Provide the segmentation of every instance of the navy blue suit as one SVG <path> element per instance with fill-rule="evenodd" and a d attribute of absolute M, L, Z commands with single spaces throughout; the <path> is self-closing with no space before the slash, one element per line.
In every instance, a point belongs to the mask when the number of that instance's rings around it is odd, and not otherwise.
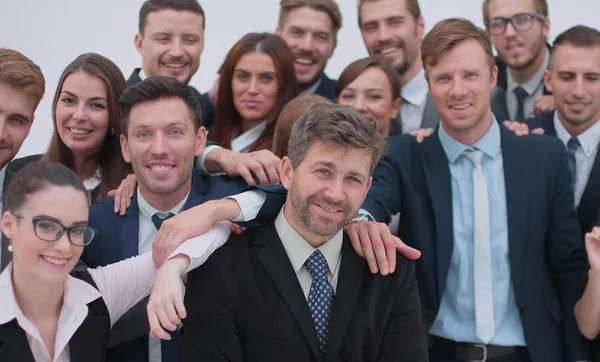
<path fill-rule="evenodd" d="M 336 97 L 335 95 L 336 89 L 336 81 L 331 79 L 327 77 L 327 75 L 323 74 L 323 77 L 319 86 L 316 90 L 314 94 L 320 95 L 334 102 Z M 216 108 L 212 103 L 209 96 L 209 92 L 202 94 L 203 113 L 205 122 L 211 125 L 215 123 L 214 122 L 216 117 Z"/>
<path fill-rule="evenodd" d="M 501 142 L 505 177 L 510 265 L 512 282 L 530 356 L 533 362 L 552 362 L 586 360 L 585 342 L 576 325 L 572 308 L 584 289 L 582 270 L 585 266 L 586 258 L 582 235 L 573 206 L 574 198 L 570 186 L 565 147 L 559 140 L 535 135 L 520 138 L 501 126 Z M 419 283 L 424 325 L 429 330 L 438 313 L 445 285 L 453 248 L 452 193 L 448 160 L 436 132 L 419 145 L 412 136 L 389 137 L 390 155 L 375 168 L 373 184 L 363 206 L 379 221 L 389 221 L 390 215 L 401 212 L 398 236 L 405 242 L 421 251 L 422 255 L 417 264 L 416 276 Z"/>
<path fill-rule="evenodd" d="M 114 199 L 110 198 L 98 204 L 93 204 L 90 208 L 89 225 L 98 229 L 99 232 L 92 243 L 85 248 L 81 258 L 89 267 L 93 268 L 118 262 L 138 254 L 139 209 L 137 199 L 137 193 L 134 193 L 130 207 L 124 216 L 114 213 Z M 192 178 L 192 187 L 188 198 L 183 208 L 185 210 L 211 200 L 218 199 L 239 193 L 247 184 L 240 178 L 232 179 L 224 176 L 214 177 L 200 175 L 199 171 L 194 171 Z M 144 326 L 145 333 L 140 337 L 118 345 L 108 349 L 107 356 L 107 361 L 148 362 L 148 331 Z M 132 317 L 134 321 L 128 321 L 131 325 L 124 327 L 130 327 L 134 330 L 140 330 L 133 324 L 136 320 L 146 326 L 148 321 L 145 315 L 145 306 L 141 306 L 142 318 Z"/>
<path fill-rule="evenodd" d="M 577 214 L 579 218 L 581 229 L 583 234 L 590 231 L 597 223 L 600 205 L 600 180 L 600 153 L 597 154 L 587 183 L 579 205 L 577 209 Z M 533 118 L 524 121 L 529 127 L 530 131 L 536 128 L 543 128 L 545 135 L 556 137 L 557 135 L 553 120 L 555 111 Z"/>

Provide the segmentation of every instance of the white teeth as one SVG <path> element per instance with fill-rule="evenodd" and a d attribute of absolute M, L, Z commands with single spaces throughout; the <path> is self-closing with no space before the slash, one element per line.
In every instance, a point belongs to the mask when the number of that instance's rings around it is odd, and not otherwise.
<path fill-rule="evenodd" d="M 66 264 L 68 260 L 66 259 L 57 259 L 46 256 L 42 256 L 43 259 L 47 262 L 51 264 L 58 265 L 62 265 Z"/>
<path fill-rule="evenodd" d="M 321 208 L 327 212 L 331 213 L 335 213 L 339 212 L 339 210 L 331 209 L 329 209 L 321 205 L 319 205 Z"/>
<path fill-rule="evenodd" d="M 153 166 L 150 168 L 154 171 L 159 172 L 166 172 L 170 170 L 172 168 L 169 166 Z"/>
<path fill-rule="evenodd" d="M 70 131 L 75 134 L 79 135 L 83 135 L 91 132 L 91 131 L 80 129 L 70 128 Z"/>
<path fill-rule="evenodd" d="M 394 52 L 398 50 L 398 48 L 396 47 L 392 48 L 390 48 L 384 49 L 380 51 L 380 54 L 389 54 Z"/>
<path fill-rule="evenodd" d="M 471 105 L 469 104 L 464 104 L 460 105 L 457 105 L 451 106 L 452 109 L 461 110 L 468 108 Z"/>
<path fill-rule="evenodd" d="M 303 58 L 299 58 L 295 60 L 296 62 L 297 63 L 305 65 L 312 65 L 313 63 L 313 61 L 309 59 Z"/>
<path fill-rule="evenodd" d="M 175 63 L 170 63 L 168 64 L 163 64 L 168 68 L 181 68 L 185 66 L 185 64 Z"/>

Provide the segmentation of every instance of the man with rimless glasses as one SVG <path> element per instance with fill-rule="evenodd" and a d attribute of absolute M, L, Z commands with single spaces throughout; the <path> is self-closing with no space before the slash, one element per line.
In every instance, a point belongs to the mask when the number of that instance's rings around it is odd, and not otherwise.
<path fill-rule="evenodd" d="M 550 28 L 550 21 L 548 17 L 548 5 L 546 0 L 484 0 L 483 5 L 483 15 L 487 32 L 498 54 L 496 61 L 499 70 L 497 87 L 492 94 L 492 108 L 493 112 L 499 120 L 509 120 L 521 122 L 536 115 L 544 114 L 554 109 L 554 102 L 549 91 L 545 88 L 543 80 L 544 70 L 548 68 L 549 56 L 549 45 L 545 42 Z"/>

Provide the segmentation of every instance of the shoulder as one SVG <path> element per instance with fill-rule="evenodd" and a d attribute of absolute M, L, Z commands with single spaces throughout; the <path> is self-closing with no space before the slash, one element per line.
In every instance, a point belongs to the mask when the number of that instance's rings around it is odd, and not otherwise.
<path fill-rule="evenodd" d="M 425 139 L 423 143 L 418 143 L 415 137 L 409 134 L 406 134 L 391 136 L 387 138 L 388 151 L 385 158 L 389 160 L 391 159 L 396 160 L 406 159 L 406 158 L 422 148 L 425 143 L 431 142 L 430 138 L 437 137 L 437 133 L 435 131 L 431 136 Z"/>
<path fill-rule="evenodd" d="M 118 222 L 119 215 L 114 212 L 114 198 L 110 197 L 104 201 L 90 205 L 89 212 L 89 222 L 92 226 L 105 220 L 105 221 Z"/>
<path fill-rule="evenodd" d="M 554 115 L 554 111 L 535 117 L 527 119 L 523 122 L 529 126 L 530 130 L 537 128 L 542 128 L 547 129 L 546 125 L 550 124 L 553 120 Z"/>
<path fill-rule="evenodd" d="M 7 166 L 7 169 L 9 169 L 14 172 L 18 171 L 22 168 L 29 163 L 33 162 L 40 161 L 43 155 L 41 154 L 37 154 L 35 155 L 27 156 L 25 157 L 12 160 Z"/>

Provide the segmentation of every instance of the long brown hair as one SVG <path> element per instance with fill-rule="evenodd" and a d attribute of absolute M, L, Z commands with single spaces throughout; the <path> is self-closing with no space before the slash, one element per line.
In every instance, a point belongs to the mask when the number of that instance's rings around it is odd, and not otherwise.
<path fill-rule="evenodd" d="M 370 68 L 377 68 L 384 72 L 390 84 L 391 89 L 392 101 L 393 101 L 401 97 L 401 86 L 398 74 L 390 64 L 383 58 L 374 56 L 370 57 L 364 58 L 355 61 L 348 65 L 342 72 L 336 84 L 336 98 L 339 99 L 340 93 L 365 71 Z"/>
<path fill-rule="evenodd" d="M 301 95 L 289 101 L 281 111 L 276 123 L 273 140 L 272 152 L 277 156 L 281 158 L 287 156 L 289 140 L 294 123 L 298 120 L 310 109 L 312 105 L 319 103 L 329 103 L 330 101 L 325 97 L 315 94 L 308 95 Z"/>
<path fill-rule="evenodd" d="M 96 157 L 101 170 L 101 182 L 95 198 L 92 202 L 99 202 L 106 198 L 109 191 L 118 187 L 123 179 L 132 172 L 131 166 L 126 163 L 122 157 L 119 140 L 121 133 L 118 100 L 127 86 L 124 77 L 118 67 L 107 58 L 95 53 L 86 53 L 78 57 L 65 68 L 59 80 L 52 104 L 52 116 L 54 124 L 54 132 L 48 150 L 41 160 L 61 163 L 73 170 L 75 166 L 72 150 L 67 147 L 58 134 L 56 119 L 56 109 L 65 79 L 72 73 L 80 72 L 97 77 L 104 82 L 107 92 L 107 106 L 109 117 L 109 130 L 106 135 L 101 149 Z"/>
<path fill-rule="evenodd" d="M 259 139 L 248 147 L 248 151 L 267 149 L 271 147 L 275 125 L 278 116 L 285 104 L 297 95 L 300 90 L 296 79 L 293 58 L 285 41 L 274 35 L 266 33 L 249 33 L 236 43 L 229 52 L 220 70 L 218 98 L 214 125 L 209 138 L 226 148 L 231 148 L 232 135 L 241 133 L 242 119 L 234 104 L 233 98 L 232 83 L 235 67 L 240 58 L 244 55 L 251 52 L 259 52 L 270 56 L 275 66 L 279 87 L 278 100 L 267 118 L 266 127 Z"/>

